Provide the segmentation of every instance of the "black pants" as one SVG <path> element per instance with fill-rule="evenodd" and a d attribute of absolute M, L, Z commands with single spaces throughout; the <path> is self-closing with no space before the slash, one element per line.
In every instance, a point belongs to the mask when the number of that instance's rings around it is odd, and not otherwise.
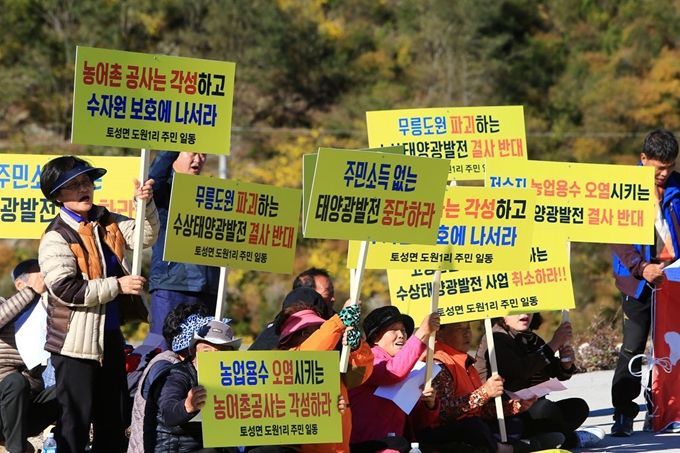
<path fill-rule="evenodd" d="M 490 453 L 495 453 L 497 450 L 497 441 L 492 432 L 490 427 L 479 417 L 466 417 L 443 426 L 436 428 L 423 430 L 416 433 L 416 437 L 421 444 L 431 444 L 440 445 L 452 442 L 463 442 L 473 446 L 478 446 L 484 448 Z"/>
<path fill-rule="evenodd" d="M 521 414 L 521 417 L 524 422 L 524 432 L 523 437 L 528 438 L 532 437 L 538 434 L 549 432 L 560 432 L 565 435 L 564 449 L 568 449 L 576 447 L 578 443 L 578 439 L 574 432 L 587 419 L 589 412 L 589 408 L 586 402 L 580 398 L 570 398 L 554 402 L 545 398 L 539 398 L 527 411 Z"/>
<path fill-rule="evenodd" d="M 646 287 L 639 300 L 623 294 L 622 299 L 623 321 L 623 342 L 612 382 L 612 402 L 616 415 L 622 414 L 635 419 L 639 411 L 639 405 L 633 401 L 639 396 L 641 387 L 641 378 L 632 375 L 628 368 L 629 361 L 636 355 L 644 353 L 651 326 L 651 317 L 652 291 Z M 638 358 L 633 364 L 632 369 L 639 372 L 641 368 L 641 362 Z"/>
<path fill-rule="evenodd" d="M 26 451 L 26 442 L 28 437 L 34 436 L 41 432 L 48 426 L 56 421 L 58 409 L 55 390 L 52 386 L 31 396 L 29 381 L 22 373 L 16 372 L 8 375 L 0 383 L 0 430 L 5 440 L 5 446 L 8 451 Z"/>
<path fill-rule="evenodd" d="M 83 453 L 88 442 L 90 423 L 94 424 L 94 439 L 92 451 L 97 453 L 104 452 L 116 453 L 125 451 L 127 447 L 124 432 L 123 402 L 127 394 L 127 384 L 125 372 L 124 340 L 120 330 L 106 330 L 104 336 L 104 357 L 101 365 L 97 360 L 79 359 L 57 354 L 52 354 L 52 362 L 55 368 L 57 397 L 60 407 L 60 413 L 55 435 L 60 453 Z"/>
<path fill-rule="evenodd" d="M 410 449 L 410 443 L 405 437 L 388 437 L 380 439 L 360 443 L 350 444 L 350 453 L 373 453 L 387 449 L 396 450 L 402 453 L 408 453 Z"/>

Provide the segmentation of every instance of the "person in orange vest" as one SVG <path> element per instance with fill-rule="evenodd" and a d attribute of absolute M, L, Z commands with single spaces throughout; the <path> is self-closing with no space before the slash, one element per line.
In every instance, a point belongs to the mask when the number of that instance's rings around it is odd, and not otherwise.
<path fill-rule="evenodd" d="M 513 416 L 525 410 L 532 405 L 536 398 L 529 400 L 509 400 L 504 402 L 505 420 L 509 443 L 501 443 L 495 436 L 489 423 L 495 424 L 496 416 L 494 398 L 504 394 L 503 378 L 498 375 L 492 376 L 483 384 L 474 364 L 476 360 L 468 354 L 472 334 L 469 321 L 442 325 L 436 335 L 434 362 L 440 366 L 440 371 L 433 380 L 433 385 L 441 402 L 439 416 L 431 426 L 416 433 L 418 439 L 421 444 L 434 445 L 443 445 L 453 442 L 460 442 L 485 448 L 489 452 L 507 453 L 537 450 L 541 446 L 538 440 L 527 443 L 519 442 L 522 432 L 522 424 L 520 419 Z M 543 446 L 551 448 L 564 441 L 564 436 L 558 433 L 552 439 L 543 439 Z M 550 446 L 548 440 L 554 443 Z"/>

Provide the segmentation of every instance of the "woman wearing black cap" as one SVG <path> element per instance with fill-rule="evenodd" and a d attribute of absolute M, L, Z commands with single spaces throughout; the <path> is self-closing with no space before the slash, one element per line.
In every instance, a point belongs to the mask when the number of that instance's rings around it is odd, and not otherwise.
<path fill-rule="evenodd" d="M 45 349 L 52 353 L 52 362 L 55 368 L 57 396 L 60 406 L 60 416 L 55 430 L 60 452 L 83 453 L 88 440 L 90 421 L 94 423 L 94 451 L 122 452 L 126 450 L 122 406 L 123 396 L 128 392 L 125 371 L 124 341 L 120 328 L 124 322 L 148 314 L 145 304 L 139 296 L 145 281 L 144 277 L 132 275 L 124 252 L 133 248 L 135 220 L 109 211 L 94 204 L 94 181 L 106 173 L 105 169 L 92 167 L 88 162 L 73 156 L 64 156 L 52 160 L 43 167 L 41 173 L 41 189 L 46 198 L 61 208 L 59 213 L 47 228 L 39 246 L 39 262 L 48 290 L 48 333 Z M 134 179 L 135 199 L 147 200 L 143 247 L 150 247 L 158 236 L 158 215 L 152 199 L 152 179 L 142 184 Z"/>
<path fill-rule="evenodd" d="M 374 358 L 373 372 L 366 382 L 350 391 L 349 397 L 353 408 L 351 444 L 353 452 L 369 452 L 387 449 L 409 450 L 409 441 L 414 440 L 412 430 L 422 429 L 435 421 L 439 411 L 439 403 L 432 389 L 424 390 L 423 395 L 410 414 L 404 413 L 394 402 L 374 395 L 376 387 L 400 383 L 406 379 L 415 364 L 426 350 L 429 336 L 438 330 L 440 325 L 440 318 L 437 312 L 426 316 L 413 336 L 414 322 L 411 317 L 400 313 L 397 307 L 385 306 L 372 311 L 365 319 L 363 325 L 368 344 L 372 347 Z M 390 439 L 390 434 L 396 437 Z"/>

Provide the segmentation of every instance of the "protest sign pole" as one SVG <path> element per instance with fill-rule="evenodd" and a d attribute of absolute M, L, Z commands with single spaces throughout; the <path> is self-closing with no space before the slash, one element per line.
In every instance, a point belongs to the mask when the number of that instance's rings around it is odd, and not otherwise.
<path fill-rule="evenodd" d="M 487 341 L 489 361 L 492 376 L 498 375 L 497 362 L 495 352 L 495 346 L 492 329 L 491 319 L 487 317 L 484 321 L 485 332 Z M 497 396 L 495 400 L 496 411 L 498 420 L 500 433 L 502 442 L 507 442 L 507 436 L 504 418 L 503 404 L 501 396 Z"/>
<path fill-rule="evenodd" d="M 144 233 L 145 213 L 147 204 L 146 200 L 136 200 L 136 213 L 135 224 L 134 247 L 132 267 L 131 275 L 141 275 L 142 259 L 142 253 Z M 148 178 L 150 155 L 150 150 L 143 148 L 141 151 L 141 156 L 139 176 L 139 181 L 142 186 Z"/>
<path fill-rule="evenodd" d="M 434 332 L 430 334 L 428 341 L 428 347 L 426 359 L 425 382 L 425 389 L 431 388 L 431 384 L 433 371 L 433 359 L 436 337 L 436 333 Z M 441 269 L 437 269 L 434 274 L 432 288 L 430 314 L 438 311 L 439 295 L 439 291 L 441 283 Z M 449 182 L 450 187 L 456 186 L 456 180 L 454 179 Z"/>
<path fill-rule="evenodd" d="M 227 289 L 227 279 L 228 269 L 225 267 L 220 267 L 220 274 L 218 286 L 218 290 L 216 302 L 215 319 L 222 320 L 223 314 L 226 310 L 226 301 L 228 292 Z M 219 173 L 220 179 L 227 179 L 227 168 L 226 155 L 219 155 Z"/>
<path fill-rule="evenodd" d="M 562 323 L 569 322 L 569 310 L 562 310 Z M 568 263 L 570 266 L 570 252 L 571 248 L 570 245 L 571 243 L 568 239 L 566 242 L 567 251 Z"/>
<path fill-rule="evenodd" d="M 352 304 L 356 305 L 360 298 L 361 285 L 366 264 L 366 260 L 368 251 L 369 242 L 365 240 L 361 242 L 357 266 L 357 269 L 350 269 L 350 299 Z M 341 353 L 340 364 L 340 373 L 346 373 L 348 365 L 350 349 L 348 345 L 343 345 Z"/>

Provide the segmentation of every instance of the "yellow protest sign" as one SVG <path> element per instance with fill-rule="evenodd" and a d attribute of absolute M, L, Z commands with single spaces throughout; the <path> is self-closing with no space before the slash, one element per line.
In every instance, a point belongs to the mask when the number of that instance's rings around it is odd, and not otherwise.
<path fill-rule="evenodd" d="M 366 269 L 407 269 L 504 270 L 520 269 L 529 265 L 529 256 L 527 252 L 531 247 L 533 231 L 533 217 L 536 197 L 532 190 L 524 189 L 497 189 L 454 186 L 447 189 L 438 232 L 437 245 L 433 246 L 386 243 L 371 243 L 368 251 Z M 355 268 L 359 252 L 359 243 L 351 241 L 348 253 L 348 268 Z"/>
<path fill-rule="evenodd" d="M 338 371 L 339 355 L 337 351 L 226 351 L 222 352 L 198 352 L 198 382 L 205 387 L 207 392 L 207 401 L 202 413 L 203 447 L 249 446 L 256 445 L 291 445 L 342 442 L 341 415 L 338 410 L 338 398 L 340 394 L 340 375 Z"/>
<path fill-rule="evenodd" d="M 316 166 L 306 217 L 305 237 L 318 238 L 393 241 L 401 241 L 423 244 L 435 244 L 437 231 L 446 184 L 447 167 L 440 161 L 387 153 L 319 148 Z"/>
<path fill-rule="evenodd" d="M 159 149 L 229 155 L 235 68 L 234 63 L 84 47 L 78 46 L 76 56 L 72 134 L 72 143 L 134 148 Z"/>
<path fill-rule="evenodd" d="M 309 154 L 307 155 L 303 155 L 302 168 L 302 173 L 303 177 L 302 184 L 303 195 L 302 214 L 303 221 L 302 225 L 304 234 L 305 221 L 306 217 L 306 209 L 309 203 L 316 165 L 317 154 Z M 358 151 L 366 151 L 381 152 L 395 154 L 403 154 L 403 149 L 400 147 L 384 147 L 386 148 L 368 149 L 362 149 Z"/>
<path fill-rule="evenodd" d="M 225 267 L 292 274 L 300 212 L 301 190 L 228 180 L 175 173 L 168 216 L 164 260 Z"/>
<path fill-rule="evenodd" d="M 449 164 L 449 179 L 462 180 L 483 180 L 485 159 L 516 160 L 523 161 L 527 159 L 523 106 L 485 106 L 481 107 L 463 107 L 414 109 L 366 112 L 369 146 L 372 148 L 386 146 L 403 146 L 405 154 L 414 156 L 446 159 Z"/>
<path fill-rule="evenodd" d="M 439 292 L 439 311 L 443 323 L 449 323 L 497 317 L 514 314 L 575 308 L 568 253 L 563 233 L 553 230 L 556 234 L 545 232 L 535 234 L 532 247 L 529 253 L 531 263 L 528 269 L 486 272 L 480 271 L 441 271 L 441 286 Z M 433 270 L 388 270 L 388 275 L 391 303 L 417 320 L 422 319 L 429 313 L 432 292 Z"/>
<path fill-rule="evenodd" d="M 520 163 L 513 161 L 502 163 L 491 161 L 487 163 L 486 187 L 501 187 L 534 188 L 537 193 L 537 202 L 534 220 L 542 228 L 561 228 L 567 235 L 567 239 L 576 242 L 589 242 L 635 244 L 652 244 L 654 240 L 654 171 L 652 167 L 572 163 L 539 161 L 528 161 Z"/>
<path fill-rule="evenodd" d="M 53 203 L 45 199 L 40 189 L 40 169 L 49 161 L 59 156 L 49 155 L 5 154 L 0 157 L 0 232 L 2 238 L 13 239 L 39 239 L 48 225 L 56 216 L 59 210 Z M 94 166 L 106 169 L 107 174 L 95 182 L 94 203 L 106 207 L 109 211 L 133 218 L 135 212 L 133 200 L 134 188 L 132 180 L 139 174 L 140 159 L 136 157 L 119 157 L 79 156 Z"/>

